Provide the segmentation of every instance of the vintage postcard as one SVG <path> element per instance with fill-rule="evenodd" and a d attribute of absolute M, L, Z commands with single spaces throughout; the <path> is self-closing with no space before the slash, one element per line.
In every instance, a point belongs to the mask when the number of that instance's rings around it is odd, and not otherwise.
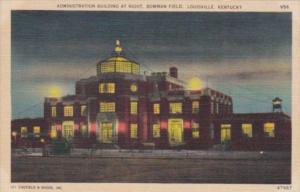
<path fill-rule="evenodd" d="M 31 1 L 14 0 L 1 2 L 1 42 L 1 95 L 0 164 L 1 192 L 16 191 L 201 191 L 300 191 L 299 121 L 300 25 L 300 1 L 294 1 L 99 1 Z"/>

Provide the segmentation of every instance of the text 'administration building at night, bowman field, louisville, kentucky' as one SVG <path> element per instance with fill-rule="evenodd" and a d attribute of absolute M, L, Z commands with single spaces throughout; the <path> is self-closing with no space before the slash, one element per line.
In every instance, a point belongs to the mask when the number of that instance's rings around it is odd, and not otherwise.
<path fill-rule="evenodd" d="M 291 143 L 291 118 L 281 111 L 281 99 L 276 98 L 272 101 L 273 111 L 269 113 L 259 113 L 237 114 L 233 113 L 233 103 L 231 97 L 220 92 L 209 88 L 204 88 L 200 90 L 185 90 L 185 83 L 178 78 L 178 68 L 170 67 L 169 72 L 160 72 L 149 75 L 140 73 L 140 64 L 125 57 L 118 40 L 111 57 L 97 63 L 97 76 L 92 76 L 86 79 L 82 79 L 76 82 L 76 94 L 62 97 L 46 97 L 44 103 L 44 118 L 28 119 L 18 119 L 12 120 L 12 142 L 17 146 L 40 146 L 45 142 L 50 142 L 54 139 L 64 138 L 70 141 L 74 147 L 84 147 L 116 145 L 122 148 L 139 148 L 147 146 L 152 146 L 160 148 L 208 149 L 220 146 L 226 146 L 230 149 L 239 150 L 289 150 Z"/>

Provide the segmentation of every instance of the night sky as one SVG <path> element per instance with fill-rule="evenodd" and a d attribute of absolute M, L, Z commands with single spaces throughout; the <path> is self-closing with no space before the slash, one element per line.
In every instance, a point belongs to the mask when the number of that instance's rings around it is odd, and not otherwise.
<path fill-rule="evenodd" d="M 63 89 L 62 94 L 74 94 L 75 81 L 96 74 L 96 62 L 110 56 L 116 39 L 120 40 L 126 56 L 140 63 L 142 71 L 154 72 L 167 71 L 170 66 L 176 66 L 179 70 L 179 77 L 187 81 L 193 77 L 197 77 L 208 83 L 209 87 L 219 90 L 233 97 L 234 112 L 268 112 L 272 110 L 271 100 L 277 96 L 283 99 L 283 111 L 290 114 L 291 108 L 291 15 L 287 13 L 184 13 L 132 12 L 83 12 L 67 11 L 63 12 L 53 11 L 13 11 L 12 17 L 12 118 L 38 117 L 43 115 L 43 101 L 50 86 L 58 86 Z"/>

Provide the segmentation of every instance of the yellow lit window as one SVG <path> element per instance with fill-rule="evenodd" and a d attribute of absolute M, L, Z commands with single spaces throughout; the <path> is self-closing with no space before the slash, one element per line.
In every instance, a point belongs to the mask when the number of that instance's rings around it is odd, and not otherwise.
<path fill-rule="evenodd" d="M 28 131 L 27 127 L 23 126 L 22 128 L 21 126 L 21 137 L 27 137 Z"/>
<path fill-rule="evenodd" d="M 110 93 L 115 93 L 115 83 L 107 83 L 107 92 Z"/>
<path fill-rule="evenodd" d="M 153 113 L 156 114 L 160 114 L 160 104 L 159 103 L 155 103 L 154 105 L 153 103 Z"/>
<path fill-rule="evenodd" d="M 138 110 L 138 102 L 136 101 L 131 101 L 130 106 L 130 113 L 133 114 L 137 114 Z"/>
<path fill-rule="evenodd" d="M 116 65 L 116 72 L 124 72 L 124 67 L 123 63 L 119 62 L 117 62 Z"/>
<path fill-rule="evenodd" d="M 199 101 L 193 101 L 192 104 L 192 113 L 198 113 L 199 111 Z"/>
<path fill-rule="evenodd" d="M 101 66 L 101 72 L 103 73 L 110 72 L 114 72 L 115 70 L 115 63 L 113 62 L 109 62 L 105 63 L 102 63 Z"/>
<path fill-rule="evenodd" d="M 264 126 L 264 133 L 266 137 L 275 137 L 275 124 L 273 123 L 265 123 Z"/>
<path fill-rule="evenodd" d="M 115 83 L 100 83 L 99 86 L 99 93 L 115 93 Z"/>
<path fill-rule="evenodd" d="M 170 103 L 170 113 L 174 114 L 177 113 L 182 113 L 182 103 Z"/>
<path fill-rule="evenodd" d="M 51 109 L 51 115 L 52 117 L 56 117 L 56 113 L 57 115 L 56 110 L 56 106 L 52 106 Z"/>
<path fill-rule="evenodd" d="M 221 124 L 221 142 L 226 142 L 231 140 L 231 124 Z"/>
<path fill-rule="evenodd" d="M 99 93 L 105 93 L 105 83 L 100 83 L 99 86 Z"/>
<path fill-rule="evenodd" d="M 39 137 L 40 135 L 40 127 L 38 126 L 34 126 L 33 128 L 33 132 L 36 137 Z"/>
<path fill-rule="evenodd" d="M 244 136 L 251 138 L 252 136 L 252 124 L 242 124 L 242 132 Z"/>
<path fill-rule="evenodd" d="M 56 127 L 57 126 L 53 125 L 51 127 L 50 137 L 53 139 L 57 137 L 57 132 Z"/>
<path fill-rule="evenodd" d="M 115 102 L 100 102 L 100 112 L 115 112 Z"/>
<path fill-rule="evenodd" d="M 87 106 L 85 105 L 81 105 L 81 109 L 80 107 L 81 111 L 81 116 L 86 116 L 86 112 Z"/>
<path fill-rule="evenodd" d="M 73 106 L 64 106 L 64 116 L 67 117 L 72 117 L 73 115 Z"/>
<path fill-rule="evenodd" d="M 133 138 L 137 138 L 138 133 L 137 132 L 137 127 L 138 129 L 137 124 L 130 124 L 130 137 Z"/>
<path fill-rule="evenodd" d="M 132 64 L 132 73 L 139 73 L 139 65 L 135 64 Z"/>
<path fill-rule="evenodd" d="M 130 89 L 132 92 L 136 92 L 137 90 L 137 85 L 134 83 L 135 84 L 131 84 Z"/>
<path fill-rule="evenodd" d="M 131 73 L 131 63 L 124 63 L 124 72 L 129 73 Z"/>
<path fill-rule="evenodd" d="M 160 136 L 160 124 L 158 123 L 154 124 L 153 125 L 153 137 L 155 138 L 159 138 Z"/>
<path fill-rule="evenodd" d="M 200 124 L 194 121 L 192 121 L 192 137 L 195 138 L 199 138 L 200 136 L 199 125 Z"/>
<path fill-rule="evenodd" d="M 116 63 L 116 72 L 130 73 L 134 71 L 139 70 L 138 68 L 133 66 L 135 64 L 131 65 L 133 64 L 129 62 L 124 62 L 120 61 Z"/>

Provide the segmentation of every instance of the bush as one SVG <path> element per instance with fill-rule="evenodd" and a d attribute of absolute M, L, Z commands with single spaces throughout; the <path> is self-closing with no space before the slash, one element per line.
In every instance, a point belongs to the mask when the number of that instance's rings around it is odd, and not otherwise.
<path fill-rule="evenodd" d="M 69 154 L 71 150 L 71 145 L 69 141 L 65 139 L 60 139 L 58 140 L 54 140 L 52 141 L 53 149 L 53 153 L 56 154 Z"/>

